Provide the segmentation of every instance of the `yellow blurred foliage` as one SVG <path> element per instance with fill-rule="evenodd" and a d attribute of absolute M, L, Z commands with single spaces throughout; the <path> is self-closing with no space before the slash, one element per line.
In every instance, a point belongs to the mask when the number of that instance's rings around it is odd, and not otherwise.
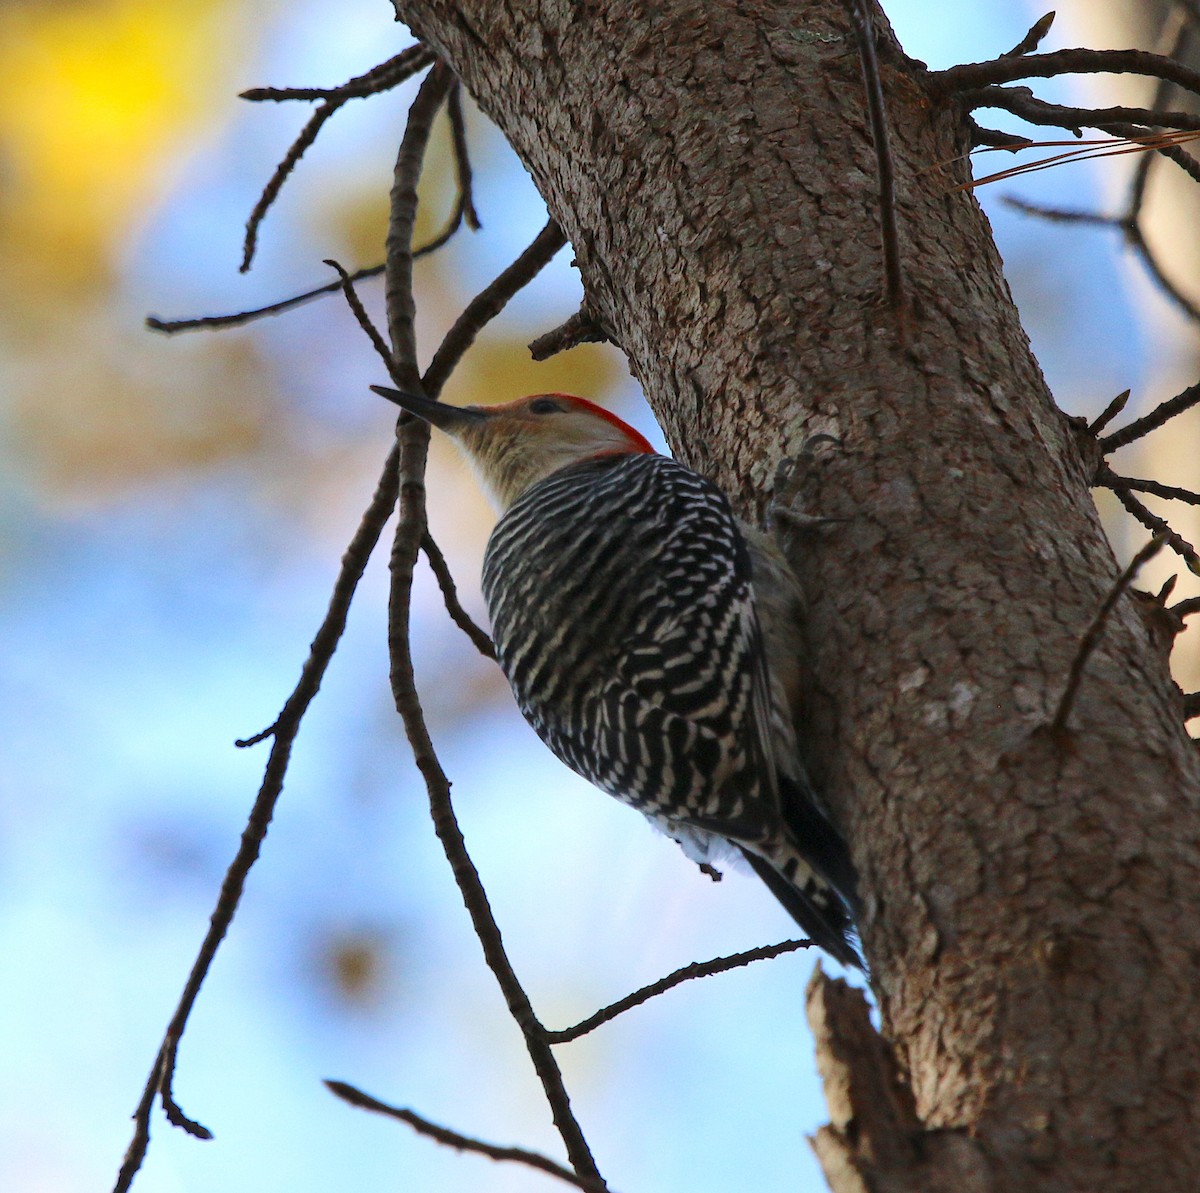
<path fill-rule="evenodd" d="M 567 392 L 604 402 L 623 372 L 623 359 L 617 350 L 607 345 L 585 344 L 541 362 L 532 360 L 525 340 L 515 341 L 510 337 L 495 335 L 480 338 L 446 386 L 445 400 L 458 405 L 481 405 L 510 400 L 538 392 Z"/>
<path fill-rule="evenodd" d="M 4 175 L 3 222 L 6 257 L 52 271 L 56 283 L 85 282 L 103 269 L 111 246 L 168 183 L 162 167 L 163 154 L 188 123 L 202 119 L 221 91 L 220 82 L 228 70 L 230 4 L 225 0 L 98 0 L 87 2 L 57 0 L 53 3 L 0 5 L 0 146 Z"/>

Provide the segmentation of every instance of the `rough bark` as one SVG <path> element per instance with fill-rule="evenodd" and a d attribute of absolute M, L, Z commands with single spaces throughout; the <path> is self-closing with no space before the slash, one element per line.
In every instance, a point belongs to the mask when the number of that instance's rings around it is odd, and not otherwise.
<path fill-rule="evenodd" d="M 796 456 L 815 431 L 837 436 L 806 456 L 799 487 L 806 511 L 846 519 L 839 530 L 811 536 L 803 563 L 816 690 L 814 748 L 824 791 L 851 839 L 866 897 L 864 936 L 895 1074 L 911 1091 L 911 1122 L 896 1118 L 899 1142 L 856 1161 L 854 1116 L 832 1124 L 848 1146 L 819 1149 L 834 1189 L 1125 1190 L 1193 1190 L 1199 1177 L 1200 777 L 1154 611 L 1131 595 L 1122 598 L 1087 669 L 1064 734 L 1048 731 L 1079 641 L 1118 572 L 1089 496 L 1088 471 L 1027 347 L 986 222 L 972 196 L 949 189 L 967 176 L 961 163 L 934 169 L 967 149 L 962 115 L 928 100 L 920 69 L 887 40 L 881 49 L 899 191 L 903 258 L 912 305 L 904 343 L 882 298 L 877 184 L 855 42 L 840 1 L 397 0 L 398 15 L 445 57 L 513 144 L 573 245 L 592 313 L 625 352 L 678 456 L 724 485 L 744 512 L 762 514 L 780 456 Z M 863 1045 L 846 1063 L 866 1082 L 880 1058 Z M 901 1167 L 920 1154 L 925 1185 L 906 1183 Z"/>

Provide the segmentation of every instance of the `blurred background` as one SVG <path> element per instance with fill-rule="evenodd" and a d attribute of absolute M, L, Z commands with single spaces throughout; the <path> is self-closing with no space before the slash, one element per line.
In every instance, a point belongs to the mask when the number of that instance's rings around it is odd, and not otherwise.
<path fill-rule="evenodd" d="M 168 337 L 145 330 L 143 318 L 222 313 L 267 303 L 329 280 L 323 257 L 353 268 L 380 260 L 392 161 L 413 87 L 341 109 L 303 160 L 266 223 L 253 272 L 237 273 L 245 216 L 308 113 L 307 105 L 246 105 L 235 93 L 254 85 L 337 85 L 409 43 L 386 0 L 8 0 L 0 8 L 0 757 L 0 1188 L 27 1193 L 109 1189 L 128 1141 L 132 1113 L 257 788 L 268 746 L 238 752 L 231 743 L 270 724 L 296 680 L 339 564 L 389 449 L 394 412 L 366 390 L 384 371 L 337 296 L 239 330 Z M 338 1077 L 472 1135 L 561 1153 L 520 1041 L 487 971 L 428 821 L 425 798 L 391 705 L 385 659 L 384 560 L 368 571 L 334 664 L 301 734 L 275 823 L 181 1047 L 176 1095 L 217 1137 L 201 1144 L 156 1121 L 141 1193 L 213 1190 L 550 1189 L 547 1178 L 453 1153 L 331 1098 L 319 1079 Z M 791 923 L 757 883 L 737 875 L 714 887 L 638 818 L 562 769 L 519 719 L 500 675 L 445 618 L 437 590 L 423 571 L 416 592 L 418 679 L 464 830 L 518 969 L 545 1023 L 561 1027 L 680 965 L 791 936 Z M 616 1189 L 662 1193 L 754 1187 L 759 1193 L 821 1187 L 804 1136 L 825 1120 L 802 1011 L 812 956 L 801 953 L 678 989 L 559 1052 L 576 1106 L 601 1167 Z M 1039 173 L 982 189 L 1028 331 L 1061 406 L 1092 417 L 1121 389 L 1133 388 L 1130 418 L 1197 379 L 1197 337 L 1107 228 L 1068 229 L 1014 214 L 1002 196 L 1116 212 L 1124 201 L 1133 159 L 1117 158 Z M 445 393 L 455 403 L 562 388 L 600 398 L 662 443 L 618 352 L 591 345 L 535 366 L 524 345 L 575 311 L 581 291 L 566 251 L 484 336 Z M 420 339 L 426 359 L 462 305 L 534 236 L 545 210 L 500 136 L 472 109 L 467 112 L 483 229 L 417 265 Z M 992 57 L 1018 41 L 1042 7 L 983 0 L 947 7 L 895 0 L 886 7 L 908 52 L 938 67 Z M 466 470 L 436 441 L 429 480 L 432 525 L 472 610 L 483 619 L 476 577 L 491 518 Z M 1155 5 L 1102 6 L 1066 0 L 1046 47 L 1156 45 Z M 1155 167 L 1151 235 L 1178 282 L 1200 300 L 1195 199 Z M 1193 416 L 1125 451 L 1125 472 L 1195 487 L 1199 425 Z M 424 183 L 419 241 L 438 230 L 455 197 L 446 128 L 439 126 Z M 1103 78 L 1038 86 L 1038 94 L 1084 104 L 1147 101 L 1149 85 Z M 1117 555 L 1124 561 L 1148 535 L 1103 503 Z M 1175 652 L 1180 683 L 1200 688 L 1200 654 L 1190 633 Z M 1180 567 L 1164 555 L 1143 578 L 1149 588 Z M 1195 542 L 1197 519 L 1176 507 L 1173 524 Z M 360 287 L 381 322 L 380 284 Z M 1010 165 L 992 154 L 977 173 Z"/>

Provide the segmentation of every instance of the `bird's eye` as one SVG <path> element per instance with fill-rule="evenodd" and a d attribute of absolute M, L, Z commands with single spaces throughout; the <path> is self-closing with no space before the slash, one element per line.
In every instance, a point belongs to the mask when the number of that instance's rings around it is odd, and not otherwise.
<path fill-rule="evenodd" d="M 553 399 L 548 397 L 542 397 L 535 400 L 530 404 L 529 408 L 532 413 L 539 414 L 545 414 L 561 412 L 563 408 L 560 404 Z"/>

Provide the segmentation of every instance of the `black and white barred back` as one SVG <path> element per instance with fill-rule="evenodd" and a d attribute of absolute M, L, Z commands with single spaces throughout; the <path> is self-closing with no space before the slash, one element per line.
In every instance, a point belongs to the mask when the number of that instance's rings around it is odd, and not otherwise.
<path fill-rule="evenodd" d="M 483 583 L 499 662 L 529 723 L 560 760 L 601 789 L 637 809 L 700 861 L 715 837 L 734 844 L 815 942 L 846 963 L 858 965 L 846 903 L 854 901 L 853 873 L 844 844 L 801 783 L 787 779 L 782 795 L 772 756 L 768 685 L 753 595 L 750 557 L 725 495 L 708 481 L 664 456 L 641 453 L 604 456 L 561 469 L 532 486 L 515 501 L 493 530 L 484 559 Z"/>

